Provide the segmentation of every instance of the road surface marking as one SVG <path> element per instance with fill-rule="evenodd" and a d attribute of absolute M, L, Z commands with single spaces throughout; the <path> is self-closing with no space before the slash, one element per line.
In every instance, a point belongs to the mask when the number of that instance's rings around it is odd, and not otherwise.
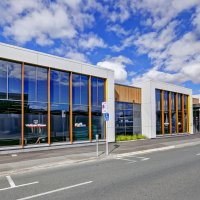
<path fill-rule="evenodd" d="M 40 183 L 38 181 L 29 183 L 27 183 L 19 185 L 15 185 L 14 181 L 12 180 L 11 176 L 6 176 L 7 179 L 10 185 L 10 187 L 5 188 L 1 188 L 0 191 L 9 190 L 10 189 L 22 187 L 35 184 Z"/>
<path fill-rule="evenodd" d="M 143 157 L 134 157 L 137 158 L 141 159 L 141 161 L 145 161 L 150 159 L 151 158 Z"/>
<path fill-rule="evenodd" d="M 137 162 L 137 161 L 129 159 L 121 158 L 117 158 L 118 160 L 122 160 L 132 162 Z"/>
<path fill-rule="evenodd" d="M 12 176 L 6 176 L 7 179 L 9 183 L 11 188 L 17 187 L 16 186 L 14 182 L 11 177 Z"/>
<path fill-rule="evenodd" d="M 195 154 L 198 156 L 200 156 L 200 153 L 197 153 L 199 154 Z"/>
<path fill-rule="evenodd" d="M 92 183 L 94 181 L 87 181 L 89 182 L 85 182 L 70 186 L 61 188 L 54 190 L 49 191 L 47 192 L 41 193 L 34 195 L 18 199 L 16 200 L 25 200 L 32 199 L 38 197 L 43 196 L 54 193 L 59 192 L 65 190 L 66 190 L 80 186 Z"/>

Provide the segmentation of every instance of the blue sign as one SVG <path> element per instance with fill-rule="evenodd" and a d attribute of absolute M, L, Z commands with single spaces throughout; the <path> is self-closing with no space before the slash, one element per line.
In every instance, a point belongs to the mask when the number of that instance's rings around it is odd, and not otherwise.
<path fill-rule="evenodd" d="M 109 113 L 104 113 L 104 121 L 109 121 Z"/>

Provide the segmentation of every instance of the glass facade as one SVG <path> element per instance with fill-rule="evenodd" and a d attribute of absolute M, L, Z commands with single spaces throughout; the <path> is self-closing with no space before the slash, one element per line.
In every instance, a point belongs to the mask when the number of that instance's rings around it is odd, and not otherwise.
<path fill-rule="evenodd" d="M 123 102 L 115 102 L 115 121 L 116 131 L 116 135 L 132 135 L 141 133 L 141 106 L 140 104 L 136 104 Z"/>
<path fill-rule="evenodd" d="M 172 122 L 171 120 L 172 126 L 172 133 L 176 133 L 176 96 L 174 92 L 171 92 L 171 116 L 172 114 L 171 118 Z"/>
<path fill-rule="evenodd" d="M 50 110 L 51 122 L 51 142 L 68 142 L 70 141 L 69 132 L 69 73 L 55 70 L 51 70 L 50 75 L 50 98 L 51 106 Z"/>
<path fill-rule="evenodd" d="M 92 113 L 92 139 L 96 139 L 95 138 L 97 134 L 99 135 L 99 139 L 103 139 L 105 138 L 104 129 L 104 123 L 103 116 L 101 112 L 102 102 L 106 101 L 105 100 L 105 92 L 104 87 L 105 89 L 105 83 L 104 79 L 99 78 L 95 77 L 92 77 L 91 80 L 91 95 Z"/>
<path fill-rule="evenodd" d="M 157 135 L 162 134 L 183 133 L 187 133 L 188 131 L 188 96 L 186 95 L 172 92 L 159 90 L 160 89 L 156 89 L 155 94 L 156 92 L 156 133 Z M 163 120 L 162 118 L 163 115 Z"/>
<path fill-rule="evenodd" d="M 162 134 L 161 129 L 161 92 L 160 90 L 156 90 L 156 134 Z"/>
<path fill-rule="evenodd" d="M 1 60 L 0 63 L 0 146 L 9 145 L 17 145 L 21 144 L 21 89 L 21 64 L 18 63 L 5 61 Z"/>
<path fill-rule="evenodd" d="M 88 83 L 89 77 L 84 75 L 77 74 L 73 74 L 72 79 L 72 91 L 73 97 L 72 95 L 73 109 L 73 139 L 74 141 L 81 140 L 89 140 L 89 131 L 88 133 L 89 120 L 88 105 L 89 107 L 88 96 Z"/>
<path fill-rule="evenodd" d="M 72 105 L 70 105 L 70 73 L 68 72 L 46 68 L 41 66 L 36 66 L 25 64 L 0 60 L 0 146 L 40 144 L 43 143 L 43 144 L 59 142 L 69 142 L 84 140 L 89 140 L 89 97 L 91 99 L 91 110 L 92 138 L 94 139 L 96 134 L 98 134 L 100 139 L 104 139 L 104 123 L 101 111 L 102 102 L 105 101 L 105 80 L 101 78 L 91 77 L 91 96 L 89 96 L 89 76 L 73 73 L 72 73 L 72 81 L 71 88 L 72 94 Z M 72 137 L 71 139 L 69 130 L 70 124 L 70 108 L 72 108 Z M 50 124 L 48 127 L 48 115 Z M 23 130 L 21 126 L 23 121 Z M 22 85 L 24 89 L 22 92 Z M 24 110 L 24 116 L 22 114 Z M 48 97 L 50 101 L 48 102 Z"/>
<path fill-rule="evenodd" d="M 165 133 L 169 133 L 170 132 L 169 127 L 169 92 L 168 91 L 164 91 L 164 131 Z"/>
<path fill-rule="evenodd" d="M 47 69 L 45 68 L 38 67 L 27 65 L 25 65 L 24 68 L 24 121 L 25 125 L 24 132 L 24 144 L 34 144 L 47 143 L 47 127 L 48 123 L 47 116 L 47 100 L 48 102 L 47 95 Z"/>

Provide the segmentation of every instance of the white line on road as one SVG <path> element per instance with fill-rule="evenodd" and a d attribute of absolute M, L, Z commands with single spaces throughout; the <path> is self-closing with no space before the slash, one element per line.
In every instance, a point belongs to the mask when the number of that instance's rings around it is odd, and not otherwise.
<path fill-rule="evenodd" d="M 16 187 L 15 183 L 14 182 L 11 177 L 12 176 L 6 176 L 7 179 L 9 183 L 11 188 Z"/>
<path fill-rule="evenodd" d="M 200 153 L 197 153 L 199 154 L 195 154 L 198 156 L 200 156 Z"/>
<path fill-rule="evenodd" d="M 12 180 L 11 176 L 6 176 L 7 179 L 10 185 L 10 187 L 5 188 L 1 188 L 0 191 L 8 190 L 11 189 L 15 188 L 22 187 L 35 184 L 40 183 L 38 181 L 24 184 L 19 185 L 15 185 L 14 181 Z"/>
<path fill-rule="evenodd" d="M 150 159 L 151 158 L 143 157 L 134 157 L 137 158 L 141 159 L 141 161 L 145 161 Z"/>
<path fill-rule="evenodd" d="M 138 161 L 127 159 L 121 158 L 117 158 L 118 160 L 122 160 L 132 162 L 136 162 Z"/>
<path fill-rule="evenodd" d="M 42 196 L 47 195 L 53 193 L 60 192 L 61 191 L 70 189 L 76 187 L 92 183 L 94 181 L 87 181 L 89 182 L 85 182 L 70 186 L 61 188 L 54 190 L 49 191 L 47 192 L 41 193 L 34 195 L 18 199 L 16 200 L 26 200 Z"/>

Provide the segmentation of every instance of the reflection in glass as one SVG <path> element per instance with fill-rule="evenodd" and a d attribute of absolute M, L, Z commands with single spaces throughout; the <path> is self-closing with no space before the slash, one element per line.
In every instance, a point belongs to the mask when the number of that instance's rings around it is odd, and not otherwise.
<path fill-rule="evenodd" d="M 104 88 L 105 80 L 100 78 L 92 77 L 91 80 L 91 94 L 92 112 L 92 139 L 95 139 L 97 133 L 99 135 L 99 139 L 104 139 L 104 123 L 103 116 L 101 112 L 102 102 L 104 102 L 105 90 Z"/>
<path fill-rule="evenodd" d="M 47 109 L 47 69 L 33 66 L 25 65 L 24 68 L 24 112 L 25 114 L 24 119 L 25 123 L 24 134 L 24 140 L 25 145 L 28 144 L 34 144 L 47 143 Z"/>
<path fill-rule="evenodd" d="M 20 145 L 21 143 L 21 101 L 8 101 L 0 100 L 0 146 L 13 145 Z"/>
<path fill-rule="evenodd" d="M 169 133 L 169 101 L 168 103 L 169 99 L 169 92 L 168 91 L 164 91 L 164 133 Z"/>
<path fill-rule="evenodd" d="M 80 82 L 81 88 L 81 104 L 84 105 L 88 105 L 88 76 L 81 75 L 81 84 Z"/>
<path fill-rule="evenodd" d="M 58 71 L 54 70 L 51 70 L 50 88 L 51 103 L 60 103 L 69 104 L 69 73 L 65 72 Z"/>
<path fill-rule="evenodd" d="M 176 133 L 176 103 L 175 105 L 176 100 L 176 96 L 174 92 L 172 92 L 171 95 L 171 106 L 172 112 L 171 110 L 172 114 L 172 133 Z"/>
<path fill-rule="evenodd" d="M 94 107 L 93 105 L 92 110 L 92 139 L 95 139 L 97 134 L 99 135 L 99 139 L 104 139 L 104 123 L 103 116 L 101 112 L 101 107 Z"/>
<path fill-rule="evenodd" d="M 161 129 L 161 91 L 157 89 L 156 90 L 156 134 L 162 134 Z"/>
<path fill-rule="evenodd" d="M 88 106 L 77 106 L 73 105 L 73 141 L 82 140 L 87 140 L 89 139 L 88 130 L 88 125 L 89 121 L 88 116 Z"/>
<path fill-rule="evenodd" d="M 36 67 L 30 66 L 25 65 L 24 68 L 24 100 L 27 101 L 36 101 L 36 79 L 37 81 L 36 76 Z"/>
<path fill-rule="evenodd" d="M 27 144 L 34 144 L 47 143 L 47 104 L 45 103 L 30 102 L 26 102 L 24 103 L 25 109 L 25 115 L 24 119 L 25 123 L 24 136 L 24 143 Z"/>
<path fill-rule="evenodd" d="M 69 105 L 67 104 L 51 104 L 51 142 L 68 142 L 69 140 Z"/>
<path fill-rule="evenodd" d="M 130 135 L 137 134 L 141 133 L 141 105 L 139 104 L 128 103 L 122 102 L 115 102 L 115 121 L 116 131 L 116 135 Z"/>
<path fill-rule="evenodd" d="M 7 97 L 7 63 L 6 61 L 2 61 L 1 59 L 0 64 L 0 99 L 6 99 Z"/>
<path fill-rule="evenodd" d="M 17 100 L 21 100 L 21 64 L 8 62 L 8 98 L 10 99 Z"/>
<path fill-rule="evenodd" d="M 82 75 L 77 74 L 73 74 L 72 79 L 72 98 L 73 104 L 75 104 L 80 105 L 81 103 L 81 91 L 80 84 L 81 78 L 80 80 L 81 76 Z"/>
<path fill-rule="evenodd" d="M 181 133 L 183 132 L 182 121 L 182 109 L 181 111 L 182 100 L 181 96 L 183 95 L 179 94 L 178 95 L 178 132 Z"/>
<path fill-rule="evenodd" d="M 72 79 L 72 90 L 73 114 L 73 139 L 74 141 L 81 140 L 88 140 L 89 138 L 88 126 L 89 121 L 88 106 L 88 76 L 81 75 L 77 74 L 73 74 Z"/>

